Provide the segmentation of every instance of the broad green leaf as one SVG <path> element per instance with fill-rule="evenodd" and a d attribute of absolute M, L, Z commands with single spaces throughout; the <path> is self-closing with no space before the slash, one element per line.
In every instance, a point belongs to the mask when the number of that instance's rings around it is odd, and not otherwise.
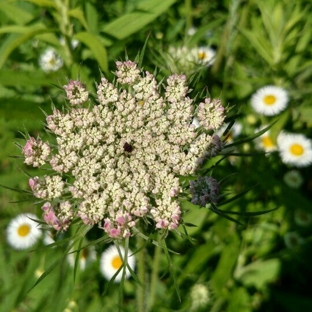
<path fill-rule="evenodd" d="M 68 15 L 75 18 L 79 20 L 85 29 L 88 31 L 89 29 L 88 25 L 83 12 L 79 7 L 73 9 L 68 12 Z"/>
<path fill-rule="evenodd" d="M 243 312 L 252 312 L 253 310 L 251 304 L 251 298 L 248 293 L 248 292 L 245 288 L 241 287 L 240 288 L 234 289 L 231 293 L 229 299 L 229 304 L 226 311 L 229 312 L 238 312 L 236 311 Z"/>
<path fill-rule="evenodd" d="M 41 41 L 47 42 L 48 43 L 54 46 L 60 46 L 60 41 L 58 37 L 54 33 L 50 32 L 52 33 L 47 33 L 36 35 L 35 38 Z"/>
<path fill-rule="evenodd" d="M 33 27 L 22 27 L 24 28 L 28 28 L 28 32 L 23 32 L 22 35 L 18 34 L 10 34 L 2 44 L 0 51 L 0 69 L 1 69 L 6 60 L 13 51 L 26 41 L 30 39 L 39 34 L 49 32 L 52 30 L 49 30 L 45 27 L 39 24 Z M 1 33 L 1 28 L 0 31 Z"/>
<path fill-rule="evenodd" d="M 297 53 L 304 52 L 310 44 L 311 40 L 311 32 L 309 31 L 311 28 L 311 23 L 307 23 L 301 33 L 301 35 L 298 39 L 297 43 L 296 44 L 296 51 Z"/>
<path fill-rule="evenodd" d="M 312 126 L 312 107 L 310 106 L 301 106 L 297 108 L 299 110 L 300 114 L 300 118 L 302 122 L 306 122 L 308 127 L 311 128 Z"/>
<path fill-rule="evenodd" d="M 1 71 L 0 80 L 0 84 L 6 86 L 17 86 L 15 85 L 24 86 L 41 86 L 48 85 L 52 82 L 51 81 L 50 79 L 46 78 L 45 74 L 39 71 L 36 71 L 36 75 L 32 72 L 21 71 L 17 73 L 16 71 L 10 70 L 3 70 Z M 4 105 L 4 103 L 1 104 Z"/>
<path fill-rule="evenodd" d="M 45 28 L 44 24 L 39 23 L 31 26 L 23 26 L 15 25 L 5 26 L 0 28 L 0 34 L 3 33 L 15 33 L 24 34 L 28 33 L 32 31 L 38 30 L 45 29 Z"/>
<path fill-rule="evenodd" d="M 108 72 L 108 66 L 107 53 L 105 48 L 98 37 L 90 33 L 86 32 L 80 32 L 75 35 L 75 39 L 76 39 L 85 44 L 92 52 L 94 57 L 98 62 L 101 68 L 104 72 Z"/>
<path fill-rule="evenodd" d="M 177 0 L 169 0 L 165 1 L 161 0 L 146 0 L 138 3 L 137 11 L 130 13 L 124 15 L 110 23 L 104 26 L 102 29 L 103 32 L 116 38 L 120 40 L 124 39 L 138 31 L 151 22 L 168 9 Z"/>
<path fill-rule="evenodd" d="M 188 260 L 186 265 L 183 269 L 182 272 L 183 272 L 179 277 L 179 285 L 180 283 L 181 285 L 184 280 L 189 278 L 191 274 L 197 274 L 201 273 L 201 270 L 209 260 L 212 257 L 216 254 L 216 246 L 214 242 L 210 241 L 205 244 L 196 247 Z"/>
<path fill-rule="evenodd" d="M 54 0 L 26 0 L 26 1 L 36 4 L 37 6 L 48 7 L 56 8 L 57 6 Z"/>
<path fill-rule="evenodd" d="M 235 87 L 235 89 L 237 96 L 241 99 L 251 94 L 254 89 L 254 86 L 251 80 L 247 75 L 247 69 L 246 71 L 247 66 L 244 65 L 239 63 L 240 62 L 235 62 L 233 65 L 235 73 L 235 77 L 231 78 L 231 83 L 233 83 Z"/>
<path fill-rule="evenodd" d="M 19 25 L 23 25 L 26 24 L 32 20 L 33 18 L 32 14 L 14 4 L 6 2 L 0 2 L 0 11 L 1 11 L 10 19 L 15 23 Z"/>
<path fill-rule="evenodd" d="M 188 227 L 187 225 L 187 231 L 190 236 L 194 235 L 196 232 L 200 231 L 203 225 L 206 220 L 209 213 L 209 210 L 205 209 L 201 209 L 197 206 L 189 202 L 182 202 L 182 208 L 183 210 L 187 210 L 183 219 L 185 223 L 190 223 L 195 225 L 195 227 Z"/>
<path fill-rule="evenodd" d="M 89 27 L 89 31 L 95 34 L 98 34 L 99 32 L 99 15 L 96 9 L 90 2 L 86 2 L 85 5 L 85 12 L 87 23 Z"/>
<path fill-rule="evenodd" d="M 215 20 L 208 24 L 201 27 L 197 30 L 195 34 L 188 39 L 188 45 L 190 45 L 191 46 L 196 44 L 206 36 L 208 32 L 217 27 L 223 23 L 224 23 L 224 18 L 220 18 L 216 20 Z"/>
<path fill-rule="evenodd" d="M 281 264 L 279 259 L 270 259 L 265 261 L 259 260 L 252 263 L 244 267 L 237 269 L 235 273 L 235 277 L 247 287 L 253 286 L 258 289 L 262 289 L 266 287 L 268 283 L 272 282 L 278 278 L 280 272 Z"/>
<path fill-rule="evenodd" d="M 266 6 L 262 4 L 264 3 L 260 2 L 258 4 L 261 12 L 262 20 L 264 26 L 269 37 L 271 41 L 271 45 L 274 45 L 283 39 L 281 35 L 283 28 L 284 21 L 283 14 L 283 8 L 281 4 L 276 4 L 273 10 L 267 6 Z"/>
<path fill-rule="evenodd" d="M 236 235 L 232 235 L 230 243 L 224 246 L 218 265 L 213 274 L 211 278 L 211 284 L 215 293 L 218 296 L 222 295 L 224 287 L 225 287 L 227 282 L 232 279 L 234 266 L 235 266 L 239 252 L 239 243 L 237 239 Z"/>
<path fill-rule="evenodd" d="M 267 39 L 262 35 L 261 35 L 259 30 L 250 30 L 239 28 L 240 32 L 244 35 L 257 52 L 269 65 L 273 65 L 272 47 L 271 46 Z"/>

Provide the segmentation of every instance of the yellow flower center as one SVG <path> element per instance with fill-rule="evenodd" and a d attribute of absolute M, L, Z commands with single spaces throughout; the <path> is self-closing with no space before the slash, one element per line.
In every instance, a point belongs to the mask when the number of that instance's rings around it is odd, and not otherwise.
<path fill-rule="evenodd" d="M 20 225 L 18 229 L 18 235 L 22 237 L 24 237 L 28 235 L 29 235 L 31 229 L 29 225 L 27 224 L 22 224 L 24 225 Z"/>
<path fill-rule="evenodd" d="M 52 57 L 49 61 L 50 66 L 51 65 L 55 65 L 56 64 L 56 60 L 53 58 Z"/>
<path fill-rule="evenodd" d="M 199 52 L 198 54 L 199 60 L 201 60 L 205 59 L 206 55 L 206 53 L 204 52 Z"/>
<path fill-rule="evenodd" d="M 274 143 L 273 142 L 269 136 L 265 136 L 261 138 L 263 139 L 261 140 L 264 147 L 274 147 Z"/>
<path fill-rule="evenodd" d="M 144 105 L 144 101 L 139 101 L 139 103 L 142 107 Z"/>
<path fill-rule="evenodd" d="M 115 256 L 112 260 L 112 265 L 114 269 L 118 270 L 122 265 L 122 260 L 119 256 Z"/>
<path fill-rule="evenodd" d="M 290 151 L 291 153 L 296 156 L 301 156 L 304 152 L 304 147 L 303 149 L 302 145 L 296 143 L 292 145 L 291 144 Z"/>
<path fill-rule="evenodd" d="M 276 101 L 276 97 L 273 95 L 266 95 L 264 98 L 264 103 L 267 105 L 273 105 Z"/>
<path fill-rule="evenodd" d="M 87 259 L 89 252 L 87 248 L 85 248 L 81 251 L 80 256 L 80 258 L 83 259 Z"/>

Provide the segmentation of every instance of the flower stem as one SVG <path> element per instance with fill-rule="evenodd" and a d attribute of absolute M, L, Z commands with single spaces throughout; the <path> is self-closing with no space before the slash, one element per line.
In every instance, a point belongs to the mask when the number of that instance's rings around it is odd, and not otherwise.
<path fill-rule="evenodd" d="M 149 302 L 149 310 L 152 308 L 155 300 L 157 283 L 158 279 L 159 264 L 160 262 L 161 248 L 158 246 L 156 246 L 155 249 L 153 261 L 152 266 L 152 271 L 150 287 Z M 157 233 L 157 240 L 158 244 L 160 240 L 160 235 L 161 234 Z"/>
<path fill-rule="evenodd" d="M 145 250 L 144 248 L 138 252 L 137 255 L 138 278 L 141 283 L 142 284 L 137 286 L 136 294 L 137 304 L 137 312 L 145 312 L 145 299 L 146 281 L 145 274 L 146 276 L 145 269 L 145 263 L 144 254 Z M 140 249 L 144 243 L 144 239 L 139 235 L 137 235 L 137 248 Z"/>
<path fill-rule="evenodd" d="M 185 0 L 185 4 L 186 20 L 186 33 L 192 26 L 192 22 L 193 24 L 192 17 L 192 0 Z"/>

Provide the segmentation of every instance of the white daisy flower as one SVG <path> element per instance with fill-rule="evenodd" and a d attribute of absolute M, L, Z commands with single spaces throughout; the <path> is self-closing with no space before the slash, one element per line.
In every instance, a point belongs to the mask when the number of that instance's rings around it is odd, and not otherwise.
<path fill-rule="evenodd" d="M 216 51 L 209 47 L 205 47 L 201 46 L 203 47 L 199 47 L 193 50 L 193 53 L 196 53 L 196 59 L 198 63 L 208 66 L 212 65 L 215 59 Z"/>
<path fill-rule="evenodd" d="M 299 167 L 303 167 L 308 166 L 312 163 L 312 142 L 302 134 L 287 133 L 283 131 L 277 136 L 277 143 L 281 158 L 284 163 L 292 165 Z"/>
<path fill-rule="evenodd" d="M 110 280 L 118 270 L 122 267 L 125 255 L 125 249 L 121 246 L 117 247 L 114 245 L 112 245 L 103 252 L 100 259 L 100 270 L 104 277 L 108 280 Z M 128 250 L 127 264 L 133 271 L 135 267 L 135 258 L 130 250 Z M 129 269 L 128 268 L 122 268 L 116 277 L 114 282 L 120 282 L 123 274 L 123 270 L 125 269 L 125 278 L 129 278 L 131 274 Z M 120 255 L 119 253 L 120 250 Z"/>
<path fill-rule="evenodd" d="M 87 266 L 88 265 L 96 260 L 96 252 L 94 246 L 89 246 L 80 250 L 79 257 L 78 265 L 81 271 L 85 270 L 85 269 Z M 70 252 L 67 257 L 68 262 L 72 268 L 73 266 L 74 268 L 76 259 L 77 253 L 75 252 L 71 252 L 76 249 L 74 247 Z"/>
<path fill-rule="evenodd" d="M 303 179 L 299 171 L 297 170 L 291 170 L 287 172 L 286 172 L 284 176 L 284 180 L 285 184 L 292 188 L 297 189 L 302 185 L 303 181 Z"/>
<path fill-rule="evenodd" d="M 268 129 L 266 132 L 261 135 L 257 138 L 256 138 L 255 142 L 259 148 L 265 151 L 266 152 L 272 152 L 278 149 L 272 138 L 270 135 L 270 131 Z M 264 126 L 259 129 L 256 130 L 256 132 L 258 132 L 265 128 L 267 126 Z"/>
<path fill-rule="evenodd" d="M 266 116 L 273 116 L 278 114 L 282 111 L 287 107 L 288 100 L 288 96 L 287 92 L 283 88 L 275 86 L 270 85 L 262 88 L 252 95 L 251 100 L 251 104 L 253 108 L 257 113 L 262 114 Z"/>
<path fill-rule="evenodd" d="M 6 230 L 8 244 L 15 249 L 19 250 L 26 249 L 34 245 L 38 240 L 42 233 L 37 222 L 36 222 L 31 219 L 37 219 L 36 215 L 29 213 L 24 214 L 20 214 L 10 222 Z"/>
<path fill-rule="evenodd" d="M 56 71 L 62 67 L 63 65 L 63 61 L 57 53 L 54 48 L 49 48 L 44 51 L 44 53 L 40 56 L 39 63 L 40 67 L 46 72 Z"/>

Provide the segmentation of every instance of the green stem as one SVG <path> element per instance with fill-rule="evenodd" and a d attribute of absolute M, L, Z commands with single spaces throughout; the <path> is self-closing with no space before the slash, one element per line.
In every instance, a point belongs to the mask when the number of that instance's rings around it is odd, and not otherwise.
<path fill-rule="evenodd" d="M 156 294 L 156 289 L 158 280 L 159 264 L 160 264 L 161 248 L 158 246 L 156 246 L 152 265 L 152 270 L 151 281 L 149 299 L 149 310 L 152 308 L 155 300 Z M 160 239 L 160 235 L 158 232 L 157 237 L 157 241 L 159 244 Z"/>
<path fill-rule="evenodd" d="M 70 22 L 69 16 L 68 13 L 70 9 L 70 4 L 69 0 L 64 1 L 62 0 L 55 0 L 57 8 L 58 14 L 57 18 L 55 19 L 58 21 L 59 25 L 60 31 L 64 37 L 64 48 L 63 46 L 65 56 L 65 60 L 64 61 L 69 69 L 72 64 L 73 60 L 72 59 L 72 53 L 71 40 L 73 36 L 73 28 Z"/>
<path fill-rule="evenodd" d="M 145 249 L 141 249 L 137 254 L 137 262 L 138 274 L 138 278 L 141 283 L 142 284 L 137 286 L 136 294 L 137 304 L 137 312 L 145 312 L 145 285 L 146 287 L 145 278 L 145 261 L 144 256 Z M 143 238 L 139 235 L 137 235 L 137 246 L 138 250 L 144 243 L 144 242 Z"/>
<path fill-rule="evenodd" d="M 192 0 L 185 0 L 185 6 L 186 22 L 186 32 L 193 26 L 192 23 Z"/>

